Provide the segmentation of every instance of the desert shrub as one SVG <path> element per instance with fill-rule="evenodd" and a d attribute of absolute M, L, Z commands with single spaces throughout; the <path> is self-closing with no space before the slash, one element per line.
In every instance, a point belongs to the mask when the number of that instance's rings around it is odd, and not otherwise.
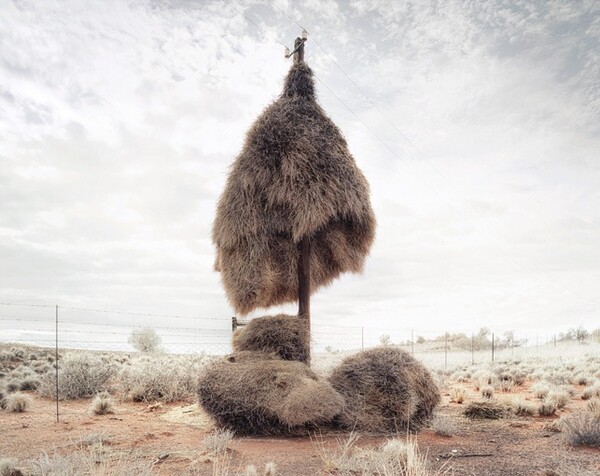
<path fill-rule="evenodd" d="M 481 394 L 483 398 L 491 399 L 494 395 L 494 389 L 492 386 L 488 385 L 486 386 L 481 388 Z"/>
<path fill-rule="evenodd" d="M 276 465 L 272 462 L 266 464 L 263 472 L 259 473 L 257 469 L 254 465 L 248 465 L 245 470 L 243 476 L 276 476 Z"/>
<path fill-rule="evenodd" d="M 511 408 L 516 415 L 521 416 L 531 416 L 535 415 L 537 411 L 537 407 L 536 405 L 521 398 L 514 398 L 510 403 Z"/>
<path fill-rule="evenodd" d="M 419 362 L 403 350 L 392 347 L 381 347 L 357 353 L 345 359 L 333 371 L 329 379 L 333 387 L 344 397 L 346 404 L 338 420 L 341 425 L 347 428 L 375 432 L 392 432 L 408 430 L 413 431 L 417 430 L 429 421 L 441 397 L 437 386 L 428 370 Z"/>
<path fill-rule="evenodd" d="M 558 409 L 565 407 L 570 400 L 570 396 L 568 392 L 564 390 L 559 389 L 555 389 L 550 391 L 545 399 L 554 403 Z"/>
<path fill-rule="evenodd" d="M 37 378 L 31 377 L 26 377 L 21 381 L 20 386 L 20 390 L 23 391 L 36 390 L 39 386 L 41 381 Z"/>
<path fill-rule="evenodd" d="M 580 374 L 575 377 L 574 382 L 579 385 L 588 385 L 593 378 L 588 375 L 584 374 Z"/>
<path fill-rule="evenodd" d="M 0 476 L 23 476 L 24 474 L 20 468 L 19 468 L 16 460 L 11 458 L 2 458 L 0 461 Z"/>
<path fill-rule="evenodd" d="M 595 397 L 600 397 L 600 384 L 595 383 L 594 385 L 588 386 L 583 390 L 581 397 L 584 400 L 588 400 Z"/>
<path fill-rule="evenodd" d="M 269 353 L 274 353 L 284 360 L 293 360 L 306 363 L 310 352 L 310 345 L 305 321 L 294 316 L 280 315 L 274 316 L 268 316 L 254 319 L 234 333 L 232 340 L 233 351 L 253 351 Z"/>
<path fill-rule="evenodd" d="M 212 453 L 219 454 L 225 452 L 228 448 L 234 436 L 234 432 L 230 430 L 216 430 L 205 437 L 202 442 L 202 446 L 205 451 Z"/>
<path fill-rule="evenodd" d="M 506 380 L 501 380 L 499 385 L 499 389 L 503 392 L 509 393 L 510 391 L 511 393 L 514 388 L 515 384 L 514 384 L 513 380 L 510 379 Z"/>
<path fill-rule="evenodd" d="M 538 382 L 531 387 L 531 391 L 536 398 L 540 399 L 544 399 L 548 394 L 550 390 L 550 388 L 548 384 L 544 382 Z"/>
<path fill-rule="evenodd" d="M 450 401 L 455 403 L 462 404 L 464 401 L 466 397 L 466 389 L 463 387 L 455 387 L 450 390 Z"/>
<path fill-rule="evenodd" d="M 198 380 L 198 393 L 200 405 L 222 426 L 243 434 L 280 434 L 306 431 L 307 426 L 330 422 L 343 408 L 344 400 L 326 381 L 322 380 L 303 363 L 278 359 L 272 354 L 246 351 L 232 354 L 208 365 L 201 374 Z"/>
<path fill-rule="evenodd" d="M 538 410 L 538 414 L 541 416 L 550 416 L 555 414 L 557 409 L 556 403 L 552 401 L 546 400 L 545 400 L 539 405 Z"/>
<path fill-rule="evenodd" d="M 484 372 L 486 373 L 479 373 L 476 380 L 476 389 L 479 390 L 484 387 L 489 386 L 493 386 L 497 381 L 497 377 L 495 374 L 488 372 Z"/>
<path fill-rule="evenodd" d="M 147 328 L 134 329 L 129 336 L 128 341 L 138 352 L 145 353 L 157 353 L 161 351 L 161 339 L 154 329 L 146 327 Z"/>
<path fill-rule="evenodd" d="M 89 353 L 81 352 L 68 353 L 59 365 L 59 399 L 70 399 L 89 398 L 104 390 L 107 386 L 109 379 L 114 375 L 116 370 L 114 366 L 103 362 L 100 358 Z M 42 377 L 41 383 L 37 390 L 39 394 L 45 397 L 51 398 L 55 396 L 56 386 L 55 374 L 47 374 Z"/>
<path fill-rule="evenodd" d="M 469 403 L 466 407 L 463 413 L 467 418 L 474 419 L 500 419 L 506 414 L 506 408 L 499 403 L 491 400 L 486 400 L 484 401 L 478 401 Z"/>
<path fill-rule="evenodd" d="M 101 392 L 95 396 L 90 405 L 90 413 L 97 415 L 113 414 L 115 411 L 114 407 L 115 403 L 114 400 L 108 392 Z"/>
<path fill-rule="evenodd" d="M 153 402 L 157 401 L 166 402 L 172 402 L 192 399 L 197 389 L 196 381 L 199 368 L 203 365 L 202 358 L 192 357 L 155 356 L 151 358 L 142 358 L 133 360 L 130 366 L 124 367 L 118 375 L 117 384 L 117 391 L 123 398 L 134 401 Z"/>
<path fill-rule="evenodd" d="M 354 433 L 344 442 L 340 442 L 339 447 L 332 450 L 321 446 L 320 453 L 325 466 L 340 476 L 352 476 L 356 475 L 371 476 L 382 476 L 386 475 L 403 476 L 432 476 L 437 473 L 432 473 L 427 465 L 427 459 L 419 450 L 415 441 L 411 439 L 404 441 L 397 439 L 391 439 L 378 447 L 359 448 L 354 445 L 358 439 Z"/>
<path fill-rule="evenodd" d="M 594 398 L 588 402 L 586 406 L 586 410 L 595 417 L 600 419 L 600 399 L 596 398 Z"/>
<path fill-rule="evenodd" d="M 563 431 L 569 443 L 573 446 L 585 446 L 600 447 L 600 418 L 586 411 L 580 412 L 564 419 L 562 425 Z"/>
<path fill-rule="evenodd" d="M 432 431 L 436 434 L 442 436 L 453 436 L 457 431 L 457 427 L 454 421 L 449 417 L 437 414 L 432 420 L 430 426 Z"/>
<path fill-rule="evenodd" d="M 19 390 L 21 386 L 21 382 L 17 380 L 11 380 L 7 382 L 6 381 L 5 388 L 6 392 L 9 393 L 15 392 Z"/>
<path fill-rule="evenodd" d="M 32 399 L 28 395 L 17 392 L 9 395 L 5 397 L 5 410 L 9 412 L 24 412 L 28 410 L 32 403 Z"/>

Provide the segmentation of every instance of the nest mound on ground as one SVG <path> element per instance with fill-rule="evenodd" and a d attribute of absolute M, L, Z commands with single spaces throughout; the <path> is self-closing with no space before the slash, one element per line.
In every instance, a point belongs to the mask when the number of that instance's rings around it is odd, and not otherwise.
<path fill-rule="evenodd" d="M 280 315 L 268 316 L 254 319 L 241 329 L 236 330 L 232 339 L 232 344 L 234 351 L 251 351 L 273 353 L 282 359 L 302 362 L 306 363 L 308 360 L 310 347 L 306 321 L 295 316 Z"/>
<path fill-rule="evenodd" d="M 486 400 L 484 401 L 478 401 L 469 403 L 463 412 L 465 416 L 471 419 L 501 419 L 507 412 L 507 408 L 503 405 L 494 401 Z"/>
<path fill-rule="evenodd" d="M 304 432 L 316 425 L 329 422 L 341 411 L 344 405 L 344 400 L 331 386 L 328 382 L 319 378 L 303 363 L 278 359 L 272 355 L 247 351 L 232 354 L 207 366 L 199 377 L 198 388 L 199 401 L 204 410 L 214 418 L 219 426 L 229 428 L 240 434 L 292 434 Z"/>
<path fill-rule="evenodd" d="M 381 347 L 361 352 L 345 359 L 333 371 L 329 379 L 333 387 L 344 397 L 347 406 L 337 419 L 339 424 L 345 428 L 371 432 L 417 431 L 431 419 L 434 409 L 440 401 L 440 392 L 430 373 L 424 366 L 403 350 L 391 347 Z"/>
<path fill-rule="evenodd" d="M 375 218 L 370 204 L 368 183 L 356 164 L 340 131 L 317 103 L 311 69 L 305 63 L 293 64 L 287 76 L 282 94 L 257 119 L 249 131 L 242 150 L 233 164 L 223 193 L 218 204 L 212 234 L 217 253 L 214 269 L 221 272 L 222 281 L 229 300 L 236 311 L 244 315 L 256 308 L 264 308 L 298 300 L 298 280 L 297 276 L 298 244 L 304 238 L 311 239 L 310 268 L 311 293 L 330 283 L 343 272 L 361 272 L 375 235 Z"/>

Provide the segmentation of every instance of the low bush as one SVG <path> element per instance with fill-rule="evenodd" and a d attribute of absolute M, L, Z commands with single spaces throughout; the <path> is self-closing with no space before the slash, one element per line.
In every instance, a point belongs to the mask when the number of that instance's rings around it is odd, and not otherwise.
<path fill-rule="evenodd" d="M 469 403 L 465 409 L 464 414 L 467 418 L 474 419 L 500 419 L 506 414 L 506 407 L 497 402 L 489 400 L 485 401 L 478 401 Z"/>
<path fill-rule="evenodd" d="M 220 454 L 226 452 L 234 436 L 234 432 L 230 430 L 216 430 L 205 437 L 202 442 L 202 446 L 204 450 L 210 453 L 216 454 Z"/>
<path fill-rule="evenodd" d="M 569 443 L 573 446 L 585 446 L 600 447 L 600 418 L 587 411 L 575 414 L 570 417 L 565 419 L 562 424 L 563 431 Z"/>
<path fill-rule="evenodd" d="M 487 385 L 487 386 L 481 388 L 481 394 L 483 398 L 491 399 L 494 395 L 494 389 L 491 385 Z"/>
<path fill-rule="evenodd" d="M 82 352 L 68 353 L 63 360 L 59 362 L 59 399 L 74 399 L 89 398 L 106 389 L 110 378 L 114 375 L 116 370 L 115 366 L 103 361 L 101 358 L 90 353 Z M 54 398 L 56 390 L 55 375 L 52 373 L 43 376 L 41 383 L 37 390 L 40 395 L 50 398 Z"/>
<path fill-rule="evenodd" d="M 444 436 L 453 436 L 457 431 L 457 427 L 453 420 L 446 416 L 440 415 L 436 415 L 431 422 L 430 426 L 432 431 L 437 435 Z"/>
<path fill-rule="evenodd" d="M 19 468 L 15 459 L 9 458 L 2 458 L 0 461 L 0 476 L 22 476 L 25 474 Z"/>
<path fill-rule="evenodd" d="M 113 414 L 115 412 L 114 405 L 114 400 L 108 392 L 102 392 L 95 396 L 91 403 L 90 408 L 90 413 L 97 415 Z"/>
<path fill-rule="evenodd" d="M 538 414 L 541 416 L 550 416 L 555 414 L 557 409 L 556 403 L 552 401 L 546 400 L 539 405 L 538 410 Z"/>
<path fill-rule="evenodd" d="M 27 411 L 30 407 L 32 403 L 32 399 L 28 395 L 17 392 L 8 395 L 5 399 L 5 407 L 6 411 L 11 412 L 18 412 L 18 413 Z"/>
<path fill-rule="evenodd" d="M 455 387 L 450 390 L 450 401 L 455 403 L 462 404 L 464 401 L 466 397 L 466 389 L 463 387 Z"/>

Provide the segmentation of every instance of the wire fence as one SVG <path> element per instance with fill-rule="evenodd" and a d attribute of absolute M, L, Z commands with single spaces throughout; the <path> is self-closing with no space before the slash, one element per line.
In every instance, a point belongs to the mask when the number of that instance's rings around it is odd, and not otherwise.
<path fill-rule="evenodd" d="M 128 312 L 57 305 L 0 303 L 0 342 L 56 348 L 98 351 L 135 352 L 129 336 L 140 329 L 151 328 L 159 335 L 164 352 L 170 354 L 184 354 L 224 355 L 231 352 L 231 335 L 239 321 L 234 317 L 212 317 Z M 448 330 L 436 331 L 402 328 L 366 326 L 342 326 L 313 322 L 311 329 L 313 355 L 343 355 L 381 345 L 397 345 L 435 369 L 447 369 L 460 364 L 491 362 L 501 358 L 519 358 L 541 354 L 552 348 L 559 352 L 566 335 L 515 331 L 499 333 L 489 330 L 476 329 L 469 333 L 457 334 Z M 585 344 L 591 340 L 589 335 L 572 335 L 568 338 Z"/>

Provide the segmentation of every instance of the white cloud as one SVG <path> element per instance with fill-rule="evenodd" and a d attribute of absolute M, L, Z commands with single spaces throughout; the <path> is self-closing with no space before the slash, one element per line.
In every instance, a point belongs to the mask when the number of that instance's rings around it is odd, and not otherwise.
<path fill-rule="evenodd" d="M 395 153 L 391 152 L 318 81 L 317 86 L 322 104 L 346 134 L 350 147 L 371 183 L 379 224 L 378 237 L 364 277 L 346 276 L 313 298 L 316 324 L 366 324 L 433 331 L 466 330 L 485 325 L 499 329 L 562 329 L 575 324 L 596 325 L 600 294 L 600 171 L 596 165 L 599 146 L 599 7 L 587 2 L 442 2 L 435 8 L 425 2 L 276 2 L 310 31 L 306 57 L 317 73 Z M 210 226 L 226 173 L 253 119 L 278 93 L 287 67 L 280 42 L 291 44 L 300 31 L 281 11 L 262 2 L 233 2 L 235 7 L 261 26 L 256 28 L 223 2 L 97 2 L 51 1 L 45 2 L 15 1 L 0 5 L 0 137 L 0 254 L 5 272 L 0 279 L 0 299 L 33 302 L 46 301 L 164 313 L 197 314 L 229 318 L 231 313 L 213 268 Z M 332 57 L 377 104 L 379 112 L 332 62 Z"/>

